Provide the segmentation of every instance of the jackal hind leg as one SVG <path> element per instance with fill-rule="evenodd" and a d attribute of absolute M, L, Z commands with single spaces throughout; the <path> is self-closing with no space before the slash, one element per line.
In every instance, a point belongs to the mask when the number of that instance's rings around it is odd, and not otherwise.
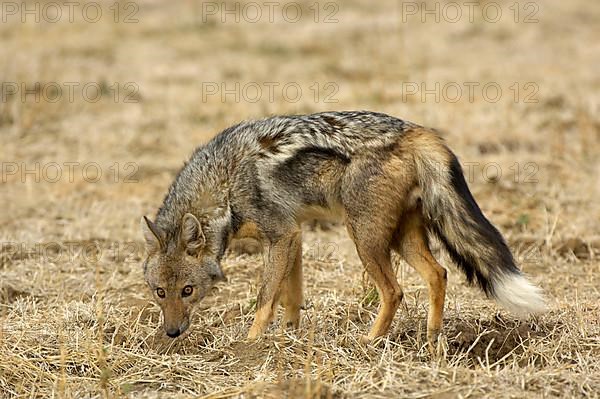
<path fill-rule="evenodd" d="M 363 337 L 363 341 L 368 342 L 387 333 L 403 297 L 403 292 L 397 280 L 392 266 L 390 249 L 389 247 L 390 237 L 384 237 L 374 233 L 374 231 L 362 229 L 361 226 L 365 226 L 372 225 L 372 223 L 361 223 L 358 221 L 348 221 L 347 226 L 350 235 L 356 246 L 358 254 L 366 270 L 376 286 L 381 302 L 380 308 L 377 316 L 368 336 Z M 380 229 L 379 234 L 383 233 Z"/>
<path fill-rule="evenodd" d="M 269 244 L 263 253 L 264 263 L 264 269 L 262 281 L 257 300 L 257 308 L 254 320 L 248 334 L 248 339 L 255 339 L 262 335 L 268 327 L 274 316 L 281 293 L 286 279 L 291 272 L 290 268 L 296 256 L 297 250 L 295 248 L 300 241 L 298 237 L 299 232 L 294 232 L 282 236 L 275 242 Z"/>
<path fill-rule="evenodd" d="M 430 352 L 435 353 L 437 341 L 442 329 L 443 313 L 447 281 L 447 274 L 445 269 L 439 264 L 430 251 L 427 234 L 423 222 L 420 209 L 418 208 L 406 214 L 404 218 L 396 240 L 396 247 L 398 251 L 408 264 L 415 269 L 428 285 L 429 305 L 427 324 L 427 336 Z"/>

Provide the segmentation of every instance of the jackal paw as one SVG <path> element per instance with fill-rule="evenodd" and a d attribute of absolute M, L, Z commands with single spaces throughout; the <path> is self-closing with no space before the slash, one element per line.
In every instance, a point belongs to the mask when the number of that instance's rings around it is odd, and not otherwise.
<path fill-rule="evenodd" d="M 286 329 L 291 330 L 296 330 L 299 328 L 300 324 L 300 319 L 299 315 L 288 316 L 286 315 L 283 320 L 282 324 Z"/>
<path fill-rule="evenodd" d="M 361 335 L 359 339 L 359 342 L 363 345 L 378 345 L 384 338 L 384 337 L 380 335 L 376 336 L 366 335 Z"/>
<path fill-rule="evenodd" d="M 364 345 L 367 345 L 371 343 L 373 339 L 366 335 L 361 335 L 359 339 L 359 342 Z"/>
<path fill-rule="evenodd" d="M 428 348 L 431 355 L 436 356 L 438 353 L 438 347 L 440 342 L 441 334 L 441 330 L 437 329 L 439 330 L 432 330 L 427 333 Z"/>
<path fill-rule="evenodd" d="M 294 321 L 293 320 L 289 320 L 284 323 L 285 324 L 285 328 L 289 330 L 297 330 L 299 327 L 299 322 L 298 320 Z"/>
<path fill-rule="evenodd" d="M 260 328 L 253 325 L 250 329 L 247 336 L 247 340 L 248 340 L 252 341 L 257 340 L 262 336 L 263 330 Z"/>

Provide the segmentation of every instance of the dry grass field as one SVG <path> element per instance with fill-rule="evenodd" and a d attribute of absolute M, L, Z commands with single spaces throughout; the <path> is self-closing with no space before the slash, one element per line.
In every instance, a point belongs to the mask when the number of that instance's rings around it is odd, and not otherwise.
<path fill-rule="evenodd" d="M 600 397 L 600 39 L 600 5 L 594 1 L 488 1 L 475 4 L 428 2 L 426 14 L 420 2 L 351 0 L 337 3 L 305 0 L 290 2 L 122 1 L 67 5 L 47 2 L 2 2 L 0 29 L 0 163 L 0 398 L 58 397 L 208 397 L 212 398 L 309 397 Z M 435 254 L 450 271 L 444 331 L 437 357 L 428 353 L 425 340 L 426 284 L 400 258 L 395 260 L 406 297 L 387 337 L 369 346 L 359 344 L 359 337 L 370 329 L 379 301 L 342 226 L 306 228 L 304 250 L 306 304 L 299 332 L 283 331 L 275 324 L 263 339 L 252 343 L 244 341 L 252 319 L 261 269 L 261 256 L 231 251 L 222 265 L 229 281 L 220 284 L 198 309 L 189 332 L 173 341 L 163 333 L 159 311 L 143 281 L 141 266 L 144 248 L 138 221 L 142 215 L 153 216 L 174 176 L 193 149 L 236 121 L 270 115 L 346 109 L 373 109 L 439 129 L 462 161 L 472 190 L 485 213 L 502 230 L 523 270 L 547 293 L 550 312 L 522 323 L 466 284 L 463 276 L 440 249 Z"/>

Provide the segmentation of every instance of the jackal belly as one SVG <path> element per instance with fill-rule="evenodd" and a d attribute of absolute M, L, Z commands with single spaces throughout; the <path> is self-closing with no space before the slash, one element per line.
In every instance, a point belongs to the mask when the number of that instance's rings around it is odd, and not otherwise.
<path fill-rule="evenodd" d="M 315 220 L 319 220 L 329 222 L 339 222 L 343 220 L 345 216 L 344 210 L 341 204 L 337 203 L 334 203 L 329 206 L 325 207 L 317 205 L 302 206 L 297 213 L 296 219 L 298 223 Z"/>

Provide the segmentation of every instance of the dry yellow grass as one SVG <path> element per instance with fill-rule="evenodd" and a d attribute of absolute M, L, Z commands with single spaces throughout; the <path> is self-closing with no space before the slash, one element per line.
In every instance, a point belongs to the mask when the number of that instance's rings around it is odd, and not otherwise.
<path fill-rule="evenodd" d="M 259 2 L 264 16 L 255 24 L 248 8 L 238 24 L 232 14 L 222 24 L 219 1 L 216 16 L 200 2 L 153 1 L 119 4 L 119 22 L 115 24 L 113 3 L 102 3 L 103 17 L 96 23 L 85 22 L 77 5 L 72 24 L 65 8 L 58 24 L 7 15 L 0 25 L 0 75 L 3 83 L 0 105 L 0 159 L 2 163 L 0 241 L 0 397 L 366 397 L 598 397 L 600 384 L 600 180 L 600 84 L 597 67 L 600 63 L 600 8 L 596 2 L 569 1 L 522 2 L 517 23 L 511 1 L 479 3 L 472 23 L 467 14 L 452 24 L 449 8 L 438 23 L 401 12 L 409 2 L 319 2 L 299 1 L 304 17 L 296 24 L 282 18 L 283 5 L 275 6 L 273 22 L 269 21 L 267 5 Z M 443 253 L 437 253 L 450 272 L 444 334 L 439 356 L 432 359 L 425 347 L 426 288 L 416 274 L 398 259 L 398 275 L 407 293 L 388 337 L 366 348 L 357 342 L 373 321 L 378 305 L 349 239 L 340 227 L 305 233 L 305 282 L 307 302 L 301 331 L 289 333 L 274 326 L 263 340 L 250 344 L 243 341 L 252 318 L 261 256 L 229 254 L 223 265 L 230 282 L 220 285 L 199 309 L 190 332 L 175 341 L 163 336 L 158 308 L 149 301 L 140 266 L 143 250 L 138 218 L 154 213 L 175 173 L 192 150 L 221 129 L 241 119 L 331 109 L 373 109 L 439 128 L 472 174 L 469 185 L 486 213 L 506 236 L 523 269 L 548 293 L 551 312 L 521 324 L 467 285 Z M 504 11 L 496 24 L 481 15 L 483 6 L 493 3 Z M 98 102 L 85 101 L 82 88 L 87 82 L 104 93 Z M 480 88 L 491 83 L 503 90 L 497 103 L 485 98 Z M 296 103 L 282 93 L 285 84 L 303 89 Z M 240 84 L 239 102 L 232 93 L 220 101 L 222 83 L 230 89 Z M 433 90 L 440 83 L 439 102 L 432 93 L 421 99 L 421 83 Z M 469 81 L 478 83 L 472 102 L 467 93 Z M 72 102 L 67 95 L 69 82 L 78 82 Z M 459 101 L 451 90 L 457 85 L 464 89 Z M 273 99 L 269 98 L 268 82 L 276 82 Z M 122 21 L 133 11 L 137 24 Z M 535 23 L 523 22 L 535 10 Z M 58 86 L 64 95 L 52 103 Z M 24 83 L 31 92 L 21 99 Z M 206 94 L 217 85 L 218 94 Z"/>

